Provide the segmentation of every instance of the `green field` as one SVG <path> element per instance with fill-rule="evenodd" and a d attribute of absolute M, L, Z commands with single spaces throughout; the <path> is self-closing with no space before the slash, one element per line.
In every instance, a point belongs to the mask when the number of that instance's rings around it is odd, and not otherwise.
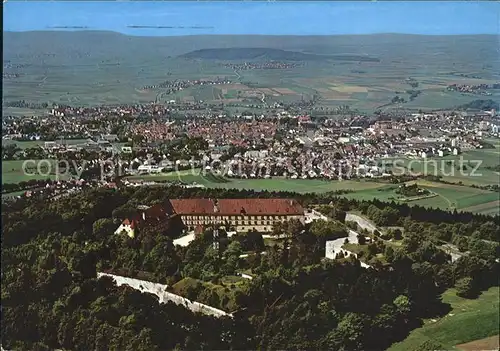
<path fill-rule="evenodd" d="M 417 182 L 419 186 L 439 195 L 432 197 L 409 201 L 397 201 L 399 195 L 394 192 L 398 185 L 390 185 L 371 181 L 355 180 L 331 181 L 327 180 L 295 179 L 283 179 L 279 178 L 267 179 L 232 179 L 210 174 L 202 176 L 197 169 L 177 172 L 172 172 L 156 175 L 144 175 L 127 177 L 131 180 L 160 181 L 181 181 L 185 183 L 196 183 L 210 188 L 243 189 L 278 191 L 291 191 L 300 193 L 315 192 L 324 192 L 340 190 L 347 190 L 354 191 L 341 196 L 360 201 L 376 199 L 388 202 L 392 201 L 432 208 L 437 208 L 445 210 L 457 210 L 496 215 L 500 211 L 498 202 L 500 194 L 497 192 L 464 186 L 425 181 L 421 180 Z"/>
<path fill-rule="evenodd" d="M 451 305 L 451 310 L 449 314 L 435 321 L 427 320 L 424 325 L 420 328 L 413 330 L 405 340 L 390 347 L 387 351 L 406 351 L 419 350 L 421 345 L 425 342 L 432 342 L 436 344 L 436 348 L 440 350 L 451 350 L 456 349 L 455 345 L 461 344 L 499 334 L 499 287 L 494 287 L 482 293 L 476 300 L 470 300 L 457 297 L 455 289 L 447 290 L 442 297 L 443 302 Z"/>
<path fill-rule="evenodd" d="M 443 157 L 434 157 L 430 159 L 419 159 L 399 158 L 396 165 L 396 159 L 383 159 L 379 161 L 388 169 L 392 169 L 396 174 L 400 174 L 402 170 L 392 166 L 404 167 L 404 173 L 411 169 L 412 173 L 420 173 L 428 175 L 432 175 L 441 176 L 444 181 L 448 182 L 482 186 L 500 184 L 500 174 L 486 167 L 494 167 L 500 165 L 500 148 L 492 149 L 478 149 L 467 151 L 460 155 L 451 155 Z M 466 166 L 466 169 L 460 169 L 459 164 L 461 159 Z"/>
<path fill-rule="evenodd" d="M 196 182 L 197 184 L 201 184 L 207 187 L 218 188 L 228 188 L 262 190 L 277 191 L 292 191 L 301 193 L 312 192 L 323 192 L 339 190 L 351 190 L 355 191 L 363 189 L 373 189 L 383 186 L 383 184 L 366 181 L 353 181 L 349 180 L 341 181 L 312 180 L 292 179 L 281 179 L 277 178 L 269 179 L 230 179 L 210 174 L 203 176 L 200 174 L 194 174 L 190 171 L 173 172 L 159 175 L 150 175 L 127 177 L 131 180 L 163 181 L 167 180 L 172 181 L 180 181 L 188 183 Z"/>
<path fill-rule="evenodd" d="M 439 195 L 434 197 L 405 202 L 409 205 L 415 205 L 432 208 L 437 208 L 447 210 L 451 210 L 455 209 L 465 211 L 488 214 L 498 214 L 500 210 L 498 204 L 500 196 L 498 192 L 489 191 L 465 186 L 453 185 L 420 180 L 416 182 L 419 186 Z M 395 185 L 388 185 L 378 189 L 368 189 L 345 195 L 348 198 L 358 200 L 370 200 L 375 198 L 384 201 L 394 201 L 397 196 L 393 190 Z"/>
<path fill-rule="evenodd" d="M 51 179 L 55 179 L 56 177 L 54 173 L 55 171 L 55 160 L 48 160 L 50 163 L 50 170 L 47 163 L 48 162 L 38 163 L 42 160 L 34 160 L 36 163 L 27 164 L 28 167 L 33 167 L 35 168 L 24 173 L 23 166 L 24 160 L 14 160 L 12 161 L 2 161 L 2 184 L 9 183 L 18 183 L 22 181 L 27 181 L 35 179 L 38 180 L 50 178 Z M 61 175 L 61 179 L 65 179 L 65 177 Z M 49 172 L 52 174 L 45 175 Z M 38 165 L 40 165 L 38 170 Z"/>

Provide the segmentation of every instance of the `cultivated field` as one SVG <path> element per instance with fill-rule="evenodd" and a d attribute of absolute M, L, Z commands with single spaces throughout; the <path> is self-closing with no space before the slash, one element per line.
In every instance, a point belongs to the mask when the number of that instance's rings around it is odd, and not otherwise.
<path fill-rule="evenodd" d="M 497 350 L 500 348 L 499 339 L 499 334 L 494 336 L 477 340 L 463 344 L 458 345 L 455 347 L 459 350 L 466 351 L 491 350 Z"/>
<path fill-rule="evenodd" d="M 445 91 L 446 86 L 453 83 L 464 84 L 497 83 L 500 70 L 496 54 L 497 39 L 493 36 L 434 37 L 397 35 L 378 35 L 313 37 L 289 36 L 280 38 L 261 36 L 248 36 L 132 37 L 110 32 L 71 32 L 4 33 L 4 62 L 9 59 L 10 65 L 4 68 L 5 73 L 18 74 L 17 78 L 3 80 L 3 102 L 21 100 L 32 102 L 62 103 L 84 105 L 150 102 L 160 97 L 160 101 L 168 101 L 172 99 L 238 102 L 252 95 L 249 90 L 262 94 L 271 102 L 275 99 L 290 101 L 321 95 L 321 105 L 334 106 L 347 104 L 362 111 L 372 111 L 377 108 L 394 108 L 388 103 L 397 95 L 407 100 L 403 107 L 431 109 L 451 107 L 472 101 L 479 96 Z M 354 59 L 305 61 L 302 66 L 288 69 L 258 69 L 239 71 L 224 66 L 216 59 L 187 59 L 180 56 L 192 51 L 207 48 L 243 47 L 254 47 L 287 50 L 322 55 L 340 55 L 344 54 L 375 57 L 379 62 L 358 61 Z M 236 83 L 251 83 L 252 88 L 211 87 L 207 86 L 190 88 L 175 94 L 166 95 L 164 89 L 141 90 L 142 86 L 159 84 L 167 80 L 211 79 L 226 77 Z M 413 101 L 409 101 L 407 90 L 418 89 L 422 93 Z M 419 84 L 413 89 L 405 79 L 411 78 Z M 19 109 L 12 114 L 31 114 L 31 110 Z M 490 98 L 497 99 L 500 95 L 496 90 Z"/>
<path fill-rule="evenodd" d="M 449 210 L 453 210 L 495 215 L 500 213 L 498 202 L 500 194 L 497 192 L 479 189 L 466 186 L 453 185 L 435 182 L 419 180 L 417 183 L 419 187 L 424 188 L 438 195 L 433 197 L 404 202 L 409 205 L 419 206 Z M 378 199 L 382 201 L 396 201 L 397 195 L 394 191 L 397 185 L 389 185 L 376 189 L 368 189 L 344 195 L 349 198 L 359 200 L 365 200 Z"/>
<path fill-rule="evenodd" d="M 341 196 L 357 200 L 368 200 L 377 199 L 388 202 L 395 201 L 410 205 L 449 210 L 455 210 L 494 215 L 499 214 L 500 210 L 498 206 L 500 193 L 466 186 L 452 185 L 434 182 L 422 181 L 416 182 L 420 187 L 425 188 L 438 196 L 409 201 L 397 201 L 399 195 L 394 192 L 398 186 L 380 182 L 347 180 L 341 181 L 290 179 L 275 178 L 271 179 L 232 179 L 210 174 L 203 176 L 197 171 L 189 171 L 173 172 L 157 175 L 146 175 L 127 177 L 131 180 L 160 181 L 181 181 L 187 183 L 195 183 L 211 188 L 229 188 L 277 191 L 290 191 L 302 193 L 311 192 L 323 192 L 339 190 L 349 190 L 353 192 Z"/>
<path fill-rule="evenodd" d="M 445 316 L 436 320 L 426 320 L 424 326 L 411 332 L 409 336 L 403 341 L 395 344 L 390 347 L 387 351 L 411 351 L 422 350 L 424 343 L 430 345 L 425 350 L 451 350 L 456 349 L 471 350 L 470 346 L 460 345 L 468 342 L 475 341 L 480 345 L 479 340 L 485 338 L 494 336 L 499 334 L 499 323 L 500 323 L 498 311 L 499 305 L 499 287 L 493 287 L 481 294 L 477 299 L 473 300 L 464 299 L 456 296 L 456 289 L 447 290 L 442 296 L 443 302 L 451 305 L 451 311 Z M 492 350 L 488 348 L 478 348 L 474 351 L 485 350 Z"/>
<path fill-rule="evenodd" d="M 443 157 L 435 157 L 428 159 L 422 159 L 398 158 L 395 164 L 396 159 L 384 159 L 380 160 L 383 166 L 397 174 L 405 173 L 410 171 L 414 174 L 441 176 L 443 181 L 459 184 L 482 186 L 500 184 L 500 174 L 490 168 L 500 165 L 500 148 L 492 149 L 478 149 L 467 151 L 459 155 L 451 155 Z M 459 168 L 462 161 L 466 168 Z M 395 166 L 400 167 L 399 171 Z"/>

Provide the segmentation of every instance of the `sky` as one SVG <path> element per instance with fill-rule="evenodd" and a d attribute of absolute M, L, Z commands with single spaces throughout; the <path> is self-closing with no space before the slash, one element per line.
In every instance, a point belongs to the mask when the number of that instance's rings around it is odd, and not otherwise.
<path fill-rule="evenodd" d="M 164 2 L 120 1 L 100 2 L 56 1 L 44 2 L 7 0 L 4 4 L 3 31 L 55 30 L 54 27 L 75 26 L 86 27 L 90 30 L 109 30 L 131 35 L 156 36 L 209 34 L 310 35 L 400 33 L 441 35 L 460 34 L 500 34 L 500 2 L 421 2 L 417 1 L 395 2 L 317 2 L 313 1 L 295 2 Z M 131 28 L 127 26 L 168 26 L 176 28 L 153 29 Z"/>

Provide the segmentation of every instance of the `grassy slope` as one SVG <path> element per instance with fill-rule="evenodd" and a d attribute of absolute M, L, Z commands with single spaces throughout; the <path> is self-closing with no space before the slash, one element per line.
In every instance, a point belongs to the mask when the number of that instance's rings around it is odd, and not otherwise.
<path fill-rule="evenodd" d="M 485 292 L 478 298 L 474 300 L 470 300 L 457 297 L 455 289 L 450 289 L 443 294 L 443 301 L 450 304 L 452 309 L 448 315 L 434 322 L 427 320 L 423 327 L 416 329 L 403 341 L 392 346 L 388 351 L 410 351 L 418 349 L 418 346 L 428 340 L 431 340 L 442 345 L 442 349 L 453 350 L 455 345 L 499 334 L 499 316 L 498 312 L 499 304 L 499 287 L 494 287 Z"/>

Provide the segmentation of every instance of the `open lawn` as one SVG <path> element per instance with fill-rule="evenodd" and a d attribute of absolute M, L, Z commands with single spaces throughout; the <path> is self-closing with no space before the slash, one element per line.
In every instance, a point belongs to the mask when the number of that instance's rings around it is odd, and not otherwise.
<path fill-rule="evenodd" d="M 442 297 L 442 301 L 451 305 L 451 311 L 445 316 L 437 320 L 427 320 L 422 327 L 414 330 L 410 334 L 404 341 L 395 344 L 387 351 L 406 351 L 419 350 L 421 345 L 425 343 L 432 343 L 435 350 L 450 350 L 459 349 L 456 345 L 465 343 L 492 336 L 499 334 L 499 316 L 498 312 L 499 304 L 499 287 L 493 287 L 481 294 L 477 299 L 471 300 L 461 298 L 456 295 L 456 289 L 450 289 L 445 292 Z"/>
<path fill-rule="evenodd" d="M 31 163 L 26 165 L 27 169 L 23 170 L 24 160 L 15 160 L 13 161 L 2 161 L 2 184 L 9 183 L 18 183 L 22 181 L 28 181 L 34 179 L 55 179 L 55 169 L 56 171 L 54 160 L 34 160 L 35 164 Z"/>

